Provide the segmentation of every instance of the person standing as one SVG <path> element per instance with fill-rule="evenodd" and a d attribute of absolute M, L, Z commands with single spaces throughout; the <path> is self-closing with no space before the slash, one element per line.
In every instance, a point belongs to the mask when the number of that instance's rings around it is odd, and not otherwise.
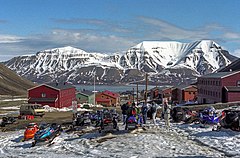
<path fill-rule="evenodd" d="M 143 118 L 143 124 L 146 124 L 147 119 L 147 115 L 148 109 L 147 104 L 144 103 L 141 109 L 142 114 Z"/>
<path fill-rule="evenodd" d="M 156 118 L 157 110 L 157 106 L 153 101 L 151 107 L 151 112 L 154 125 L 156 125 Z"/>
<path fill-rule="evenodd" d="M 123 126 L 126 122 L 128 109 L 129 108 L 127 104 L 123 104 L 121 107 L 122 112 L 123 124 Z"/>
<path fill-rule="evenodd" d="M 170 116 L 171 104 L 170 106 L 166 100 L 163 105 L 164 109 L 164 116 L 165 124 L 168 130 L 170 127 Z"/>

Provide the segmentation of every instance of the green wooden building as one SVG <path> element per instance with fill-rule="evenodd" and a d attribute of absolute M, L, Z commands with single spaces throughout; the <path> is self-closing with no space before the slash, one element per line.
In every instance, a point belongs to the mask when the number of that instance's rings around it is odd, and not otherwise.
<path fill-rule="evenodd" d="M 94 104 L 94 93 L 91 91 L 90 91 L 83 89 L 83 90 L 76 93 L 76 96 L 78 103 L 85 103 Z"/>

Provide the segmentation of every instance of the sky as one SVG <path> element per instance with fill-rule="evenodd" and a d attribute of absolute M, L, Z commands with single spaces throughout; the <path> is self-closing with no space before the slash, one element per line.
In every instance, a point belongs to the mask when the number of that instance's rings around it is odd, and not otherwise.
<path fill-rule="evenodd" d="M 213 40 L 234 55 L 240 57 L 240 0 L 0 0 L 0 61 L 5 61 L 19 55 L 34 54 L 38 51 L 60 47 L 71 46 L 90 52 L 113 53 L 121 51 L 125 51 L 131 47 L 143 41 L 168 41 L 191 42 L 204 39 Z"/>

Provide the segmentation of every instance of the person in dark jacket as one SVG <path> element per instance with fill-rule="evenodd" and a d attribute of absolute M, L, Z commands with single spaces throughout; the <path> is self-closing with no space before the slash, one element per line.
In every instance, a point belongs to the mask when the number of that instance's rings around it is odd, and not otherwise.
<path fill-rule="evenodd" d="M 129 107 L 127 103 L 125 105 L 124 103 L 121 107 L 122 113 L 123 122 L 123 126 L 126 122 L 127 115 L 128 109 Z"/>
<path fill-rule="evenodd" d="M 144 103 L 141 109 L 141 111 L 143 118 L 143 124 L 146 124 L 147 118 L 148 107 L 146 103 Z"/>

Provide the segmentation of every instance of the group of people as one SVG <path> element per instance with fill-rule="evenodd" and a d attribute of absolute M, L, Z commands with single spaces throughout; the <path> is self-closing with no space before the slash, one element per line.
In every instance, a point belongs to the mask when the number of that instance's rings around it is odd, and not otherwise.
<path fill-rule="evenodd" d="M 157 109 L 161 108 L 160 107 L 160 106 L 153 102 L 151 104 L 147 103 L 144 103 L 141 107 L 141 108 L 136 107 L 135 103 L 132 103 L 132 105 L 129 101 L 128 103 L 122 105 L 121 107 L 123 119 L 123 125 L 125 124 L 128 118 L 129 117 L 133 115 L 134 116 L 139 116 L 139 114 L 141 115 L 143 120 L 143 124 L 146 124 L 147 118 L 149 113 L 151 115 L 153 122 L 154 125 L 157 125 L 156 121 Z M 168 129 L 170 126 L 170 113 L 171 107 L 165 100 L 162 106 L 162 117 L 164 118 L 166 126 Z"/>

